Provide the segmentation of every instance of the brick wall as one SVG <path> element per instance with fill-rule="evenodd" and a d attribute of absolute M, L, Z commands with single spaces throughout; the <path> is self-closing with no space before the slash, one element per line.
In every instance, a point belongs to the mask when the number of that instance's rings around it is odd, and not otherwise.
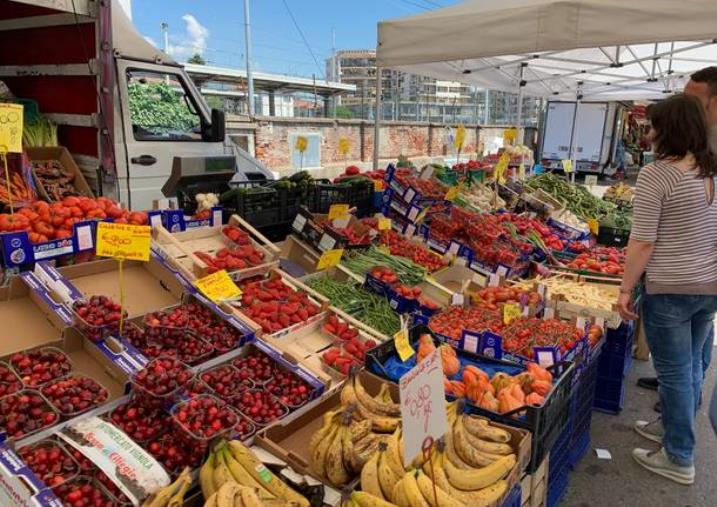
<path fill-rule="evenodd" d="M 254 120 L 254 155 L 272 170 L 282 175 L 289 174 L 294 170 L 291 166 L 291 158 L 293 147 L 290 142 L 291 134 L 319 133 L 321 139 L 320 152 L 322 169 L 311 169 L 316 177 L 332 177 L 340 172 L 348 165 L 356 165 L 366 170 L 372 167 L 374 128 L 373 122 L 362 120 L 348 120 L 316 118 L 287 118 L 259 117 Z M 383 167 L 388 161 L 395 161 L 399 155 L 405 155 L 419 165 L 438 159 L 455 157 L 455 151 L 448 138 L 448 126 L 443 124 L 399 122 L 386 122 L 381 125 L 379 158 Z M 487 138 L 502 135 L 504 127 L 482 128 L 476 125 L 466 125 L 466 136 L 461 157 L 475 155 L 477 147 Z M 349 153 L 345 156 L 339 152 L 339 141 L 342 137 L 349 140 Z"/>

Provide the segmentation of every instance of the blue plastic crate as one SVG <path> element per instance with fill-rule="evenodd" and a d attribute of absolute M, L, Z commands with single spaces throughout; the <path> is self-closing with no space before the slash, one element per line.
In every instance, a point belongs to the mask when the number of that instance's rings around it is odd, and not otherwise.
<path fill-rule="evenodd" d="M 502 503 L 501 507 L 521 507 L 522 493 L 520 484 L 516 484 L 510 492 Z"/>
<path fill-rule="evenodd" d="M 569 483 L 569 479 L 568 470 L 566 470 L 554 476 L 552 481 L 549 480 L 547 495 L 546 507 L 554 507 L 560 504 L 567 490 Z"/>
<path fill-rule="evenodd" d="M 625 378 L 613 379 L 598 377 L 598 381 L 593 408 L 597 410 L 612 414 L 616 414 L 623 410 L 625 393 Z"/>
<path fill-rule="evenodd" d="M 573 470 L 590 448 L 591 439 L 589 427 L 588 430 L 577 437 L 577 439 L 571 448 L 569 458 L 570 466 Z"/>
<path fill-rule="evenodd" d="M 634 321 L 627 321 L 629 322 L 624 322 L 616 329 L 608 329 L 604 349 L 606 352 L 618 354 L 625 354 L 631 351 L 636 328 Z"/>
<path fill-rule="evenodd" d="M 626 375 L 631 363 L 632 353 L 622 354 L 606 352 L 601 357 L 598 366 L 598 376 L 606 378 L 618 378 Z"/>
<path fill-rule="evenodd" d="M 550 452 L 548 468 L 548 480 L 551 481 L 554 476 L 556 477 L 563 473 L 566 473 L 570 467 L 570 463 L 569 459 L 571 446 L 570 445 L 572 433 L 571 423 L 568 422 L 567 426 L 563 429 Z"/>

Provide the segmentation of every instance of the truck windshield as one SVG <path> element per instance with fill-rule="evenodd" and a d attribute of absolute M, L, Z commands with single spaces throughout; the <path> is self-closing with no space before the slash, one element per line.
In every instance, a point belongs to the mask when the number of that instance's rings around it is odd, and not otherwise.
<path fill-rule="evenodd" d="M 191 97 L 187 92 L 179 76 L 172 74 L 148 71 L 128 70 L 127 74 L 130 118 L 135 139 L 139 141 L 174 141 L 201 140 L 201 121 Z"/>

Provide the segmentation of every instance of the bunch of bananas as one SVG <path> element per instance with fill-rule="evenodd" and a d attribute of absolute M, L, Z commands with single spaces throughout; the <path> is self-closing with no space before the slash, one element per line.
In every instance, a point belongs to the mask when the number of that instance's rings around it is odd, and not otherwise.
<path fill-rule="evenodd" d="M 308 500 L 293 490 L 263 465 L 253 452 L 236 439 L 217 445 L 199 470 L 199 481 L 205 501 L 205 507 L 310 507 Z"/>
<path fill-rule="evenodd" d="M 353 376 L 347 380 L 341 393 L 341 407 L 337 410 L 325 413 L 322 427 L 313 435 L 309 444 L 310 466 L 316 475 L 325 479 L 335 487 L 344 486 L 360 473 L 364 466 L 377 451 L 381 442 L 388 441 L 390 432 L 396 432 L 400 421 L 400 406 L 392 401 L 387 385 L 383 385 L 380 393 L 375 398 L 368 394 L 358 378 Z"/>
<path fill-rule="evenodd" d="M 634 188 L 631 187 L 623 182 L 618 182 L 618 183 L 609 187 L 605 192 L 603 196 L 605 200 L 621 203 L 631 203 L 634 198 Z"/>
<path fill-rule="evenodd" d="M 174 482 L 163 488 L 152 495 L 148 499 L 143 502 L 142 507 L 180 507 L 184 505 L 184 497 L 192 482 L 192 479 L 189 468 L 185 468 Z"/>
<path fill-rule="evenodd" d="M 442 442 L 437 443 L 431 464 L 418 457 L 412 464 L 415 468 L 406 471 L 403 465 L 402 453 L 403 443 L 398 430 L 366 464 L 361 472 L 361 489 L 370 496 L 360 501 L 353 498 L 351 501 L 362 507 L 378 507 L 393 504 L 402 507 L 486 507 L 501 498 L 507 492 L 508 484 L 505 478 L 516 464 L 516 457 L 509 445 L 510 435 L 502 429 L 490 426 L 486 420 L 458 414 L 456 403 L 451 403 L 448 408 L 449 431 Z"/>

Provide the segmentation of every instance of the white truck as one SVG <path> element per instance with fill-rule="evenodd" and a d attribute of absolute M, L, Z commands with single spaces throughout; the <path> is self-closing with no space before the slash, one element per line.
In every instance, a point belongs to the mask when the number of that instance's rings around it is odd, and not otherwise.
<path fill-rule="evenodd" d="M 136 30 L 116 0 L 0 0 L 0 78 L 16 98 L 35 100 L 41 113 L 58 124 L 59 143 L 67 148 L 99 194 L 117 198 L 132 209 L 150 209 L 154 200 L 162 197 L 161 189 L 171 174 L 175 158 L 205 159 L 208 171 L 235 167 L 234 181 L 272 179 L 272 174 L 266 168 L 225 136 L 224 112 L 209 108 L 198 90 L 181 65 L 146 41 Z"/>
<path fill-rule="evenodd" d="M 620 117 L 621 104 L 614 102 L 575 102 L 549 101 L 541 133 L 542 138 L 540 156 L 543 166 L 547 169 L 562 169 L 562 160 L 571 159 L 574 163 L 576 171 L 602 174 L 611 161 L 615 146 L 614 132 L 619 131 L 616 127 L 616 123 Z"/>

